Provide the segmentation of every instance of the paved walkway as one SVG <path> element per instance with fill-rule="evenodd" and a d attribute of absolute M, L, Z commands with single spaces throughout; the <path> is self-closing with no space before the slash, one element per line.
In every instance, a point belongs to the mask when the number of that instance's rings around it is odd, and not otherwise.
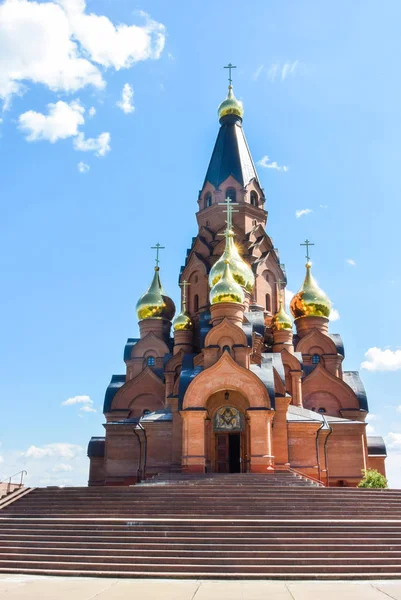
<path fill-rule="evenodd" d="M 131 597 L 137 600 L 286 600 L 355 600 L 359 599 L 370 600 L 401 600 L 401 581 L 322 582 L 240 581 L 159 580 L 84 578 L 74 578 L 15 575 L 0 575 L 0 597 L 5 599 L 32 600 L 112 600 L 126 600 Z"/>

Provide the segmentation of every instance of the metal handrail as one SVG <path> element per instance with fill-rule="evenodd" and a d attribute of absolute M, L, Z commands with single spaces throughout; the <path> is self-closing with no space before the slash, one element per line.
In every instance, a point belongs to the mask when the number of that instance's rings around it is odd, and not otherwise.
<path fill-rule="evenodd" d="M 27 471 L 26 470 L 22 470 L 9 477 L 2 481 L 0 483 L 6 483 L 7 479 L 8 480 L 6 494 L 9 494 L 10 492 L 11 487 L 12 483 L 12 479 L 18 475 L 21 475 L 20 482 L 17 489 L 20 489 L 23 485 L 23 479 L 25 474 L 25 476 L 27 475 Z"/>
<path fill-rule="evenodd" d="M 307 479 L 318 484 L 322 487 L 326 487 L 322 481 L 310 475 L 306 475 L 306 474 L 292 467 L 289 467 L 288 470 L 305 479 Z"/>

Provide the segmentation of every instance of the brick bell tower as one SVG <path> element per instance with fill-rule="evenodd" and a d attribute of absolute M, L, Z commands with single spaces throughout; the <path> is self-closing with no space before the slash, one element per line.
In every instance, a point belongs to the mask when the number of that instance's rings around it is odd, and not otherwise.
<path fill-rule="evenodd" d="M 223 254 L 225 245 L 224 232 L 226 225 L 226 212 L 222 205 L 227 202 L 232 203 L 232 229 L 235 236 L 235 246 L 241 256 L 251 267 L 255 277 L 255 287 L 245 297 L 245 312 L 260 311 L 265 312 L 266 343 L 271 346 L 273 339 L 269 326 L 272 318 L 279 308 L 279 282 L 286 282 L 284 267 L 280 262 L 278 252 L 265 230 L 268 214 L 265 208 L 266 199 L 244 134 L 243 123 L 244 108 L 241 102 L 235 98 L 230 76 L 227 96 L 218 109 L 220 127 L 203 184 L 198 197 L 198 211 L 196 215 L 198 226 L 198 233 L 187 252 L 186 262 L 181 269 L 179 283 L 189 282 L 186 307 L 194 326 L 194 347 L 196 351 L 201 347 L 202 327 L 203 321 L 210 319 L 208 275 L 212 267 Z"/>

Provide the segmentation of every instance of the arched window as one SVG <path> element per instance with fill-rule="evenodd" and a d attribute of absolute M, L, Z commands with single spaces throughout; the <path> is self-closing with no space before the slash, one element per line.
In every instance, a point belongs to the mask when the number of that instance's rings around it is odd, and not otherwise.
<path fill-rule="evenodd" d="M 147 366 L 155 366 L 155 357 L 151 356 L 148 356 L 147 359 Z"/>
<path fill-rule="evenodd" d="M 270 294 L 266 294 L 265 297 L 265 305 L 266 311 L 271 312 L 271 298 Z"/>
<path fill-rule="evenodd" d="M 251 191 L 250 197 L 250 201 L 251 205 L 256 206 L 258 206 L 258 196 L 256 192 L 255 191 Z"/>
<path fill-rule="evenodd" d="M 231 353 L 230 348 L 228 345 L 224 345 L 226 346 L 223 346 L 222 351 L 224 352 L 228 352 L 229 354 Z"/>
<path fill-rule="evenodd" d="M 212 196 L 210 192 L 209 192 L 207 193 L 206 193 L 204 201 L 204 207 L 207 208 L 211 206 L 212 204 Z"/>
<path fill-rule="evenodd" d="M 199 296 L 196 294 L 194 297 L 194 312 L 197 312 L 199 309 Z"/>
<path fill-rule="evenodd" d="M 236 190 L 233 188 L 227 188 L 226 193 L 226 198 L 229 198 L 231 202 L 236 202 Z"/>
<path fill-rule="evenodd" d="M 315 365 L 320 363 L 320 355 L 316 354 L 315 353 L 312 357 L 312 364 L 314 364 Z"/>
<path fill-rule="evenodd" d="M 142 416 L 144 416 L 152 413 L 151 412 L 149 409 L 144 409 L 142 412 Z"/>

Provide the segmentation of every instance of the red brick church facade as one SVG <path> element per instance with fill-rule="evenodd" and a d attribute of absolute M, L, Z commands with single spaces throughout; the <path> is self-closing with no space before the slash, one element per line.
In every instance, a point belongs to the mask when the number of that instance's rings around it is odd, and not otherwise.
<path fill-rule="evenodd" d="M 340 335 L 329 333 L 330 300 L 314 281 L 308 261 L 304 284 L 291 302 L 294 325 L 281 300 L 287 278 L 277 251 L 265 229 L 267 218 L 265 199 L 242 128 L 243 109 L 230 87 L 228 95 L 219 107 L 220 129 L 198 201 L 198 234 L 193 240 L 180 274 L 183 296 L 181 311 L 173 321 L 175 306 L 162 287 L 158 265 L 151 286 L 137 303 L 140 339 L 129 338 L 124 350 L 125 374 L 112 376 L 104 401 L 105 437 L 90 439 L 88 450 L 90 461 L 89 485 L 127 485 L 152 474 L 182 471 L 193 472 L 245 472 L 264 473 L 274 470 L 294 469 L 331 486 L 355 486 L 361 478 L 361 470 L 369 466 L 383 472 L 386 452 L 382 438 L 366 436 L 367 397 L 357 371 L 343 372 L 344 348 Z"/>

